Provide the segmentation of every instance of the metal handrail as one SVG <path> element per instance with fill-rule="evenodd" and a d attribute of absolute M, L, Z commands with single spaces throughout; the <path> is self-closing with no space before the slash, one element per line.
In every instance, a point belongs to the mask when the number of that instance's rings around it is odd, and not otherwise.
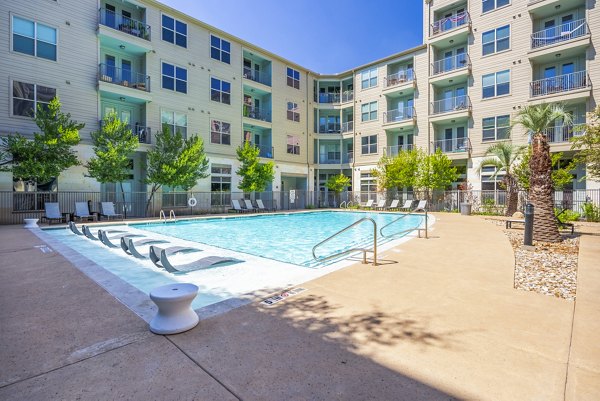
<path fill-rule="evenodd" d="M 174 210 L 170 210 L 169 215 L 169 220 L 176 221 L 176 216 Z"/>
<path fill-rule="evenodd" d="M 159 220 L 165 222 L 167 221 L 166 215 L 164 211 L 164 210 L 161 209 L 159 213 Z"/>
<path fill-rule="evenodd" d="M 339 208 L 343 208 L 346 204 L 347 203 L 346 201 L 342 201 L 339 206 Z"/>
<path fill-rule="evenodd" d="M 339 257 L 343 255 L 359 251 L 363 252 L 363 264 L 367 264 L 366 252 L 373 252 L 373 266 L 377 266 L 377 224 L 373 218 L 366 217 L 359 220 L 339 231 L 317 244 L 312 248 L 312 254 L 314 259 L 318 261 L 323 262 Z M 343 251 L 320 259 L 316 257 L 315 251 L 318 247 L 328 242 L 332 239 L 343 233 L 364 221 L 370 221 L 374 224 L 374 229 L 373 250 L 362 248 L 354 248 Z"/>
<path fill-rule="evenodd" d="M 383 233 L 383 229 L 405 218 L 410 215 L 414 214 L 421 209 L 416 208 L 409 212 L 396 219 L 391 222 L 380 228 L 379 232 L 382 237 L 387 237 Z M 417 230 L 420 230 L 421 222 L 420 224 L 412 228 L 404 230 L 397 232 L 392 235 L 387 236 L 388 238 L 396 235 Z M 425 238 L 428 238 L 428 215 L 425 209 Z"/>

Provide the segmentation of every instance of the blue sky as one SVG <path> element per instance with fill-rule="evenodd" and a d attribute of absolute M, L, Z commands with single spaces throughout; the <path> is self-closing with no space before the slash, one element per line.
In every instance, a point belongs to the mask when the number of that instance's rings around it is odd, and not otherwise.
<path fill-rule="evenodd" d="M 278 0 L 245 1 L 241 0 L 160 0 L 165 4 L 238 37 L 297 63 L 316 72 L 327 74 L 340 72 L 418 45 L 422 43 L 422 0 L 378 0 L 374 1 L 334 0 L 304 0 L 293 2 Z"/>

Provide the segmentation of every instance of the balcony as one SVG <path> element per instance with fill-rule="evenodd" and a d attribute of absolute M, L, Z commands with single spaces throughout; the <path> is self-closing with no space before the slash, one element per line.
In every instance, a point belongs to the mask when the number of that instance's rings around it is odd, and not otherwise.
<path fill-rule="evenodd" d="M 532 50 L 554 45 L 563 42 L 585 36 L 589 34 L 589 27 L 585 19 L 581 19 L 579 20 L 573 21 L 554 27 L 542 30 L 531 35 L 531 46 Z"/>
<path fill-rule="evenodd" d="M 139 143 L 146 144 L 152 144 L 151 135 L 151 127 L 142 126 L 136 123 L 134 126 L 128 125 L 127 124 L 127 128 L 131 130 L 132 134 L 137 137 Z M 99 126 L 102 127 L 104 123 L 103 119 L 99 122 Z"/>
<path fill-rule="evenodd" d="M 406 69 L 393 74 L 391 74 L 384 78 L 384 87 L 385 89 L 402 85 L 408 84 L 412 84 L 414 80 L 414 69 Z"/>
<path fill-rule="evenodd" d="M 150 35 L 151 31 L 150 26 L 141 21 L 139 21 L 125 17 L 105 8 L 99 8 L 99 24 L 106 26 L 136 37 L 150 41 Z"/>
<path fill-rule="evenodd" d="M 405 151 L 410 151 L 414 148 L 414 144 L 405 144 L 403 145 L 389 146 L 385 148 L 386 156 L 390 157 L 394 157 L 398 155 L 400 152 Z"/>
<path fill-rule="evenodd" d="M 267 122 L 271 122 L 271 115 L 270 111 L 263 107 L 259 107 L 244 105 L 243 108 L 243 116 L 249 118 L 261 121 Z"/>
<path fill-rule="evenodd" d="M 412 121 L 415 116 L 415 111 L 414 107 L 404 107 L 406 108 L 399 109 L 389 110 L 383 113 L 383 123 L 385 124 L 402 123 L 400 122 Z"/>
<path fill-rule="evenodd" d="M 319 93 L 318 98 L 318 104 L 340 104 L 349 102 L 353 100 L 353 90 L 349 90 L 341 93 Z"/>
<path fill-rule="evenodd" d="M 587 71 L 581 71 L 573 73 L 566 74 L 534 81 L 530 83 L 530 98 L 540 97 L 558 94 L 563 94 L 589 88 L 591 84 Z"/>
<path fill-rule="evenodd" d="M 319 125 L 318 129 L 318 133 L 321 134 L 337 134 L 341 133 L 341 124 L 337 123 L 329 123 L 325 124 Z"/>
<path fill-rule="evenodd" d="M 353 132 L 354 130 L 354 128 L 353 121 L 350 121 L 342 123 L 341 128 L 341 132 L 344 133 Z"/>
<path fill-rule="evenodd" d="M 463 153 L 470 152 L 470 142 L 469 138 L 454 138 L 448 139 L 434 141 L 434 151 L 440 150 L 444 153 Z"/>
<path fill-rule="evenodd" d="M 341 156 L 340 152 L 329 152 L 325 153 L 320 153 L 319 156 L 318 163 L 321 164 L 341 164 Z"/>
<path fill-rule="evenodd" d="M 469 12 L 463 12 L 451 17 L 441 19 L 436 21 L 430 25 L 430 37 L 434 37 L 439 36 L 445 33 L 456 30 L 462 27 L 467 27 L 471 24 Z"/>
<path fill-rule="evenodd" d="M 448 113 L 470 111 L 471 107 L 470 99 L 467 95 L 463 95 L 450 98 L 438 100 L 431 103 L 430 114 L 435 115 Z"/>
<path fill-rule="evenodd" d="M 150 92 L 150 77 L 147 75 L 118 67 L 109 65 L 103 63 L 99 65 L 98 80 L 104 82 L 110 83 L 146 92 Z"/>
<path fill-rule="evenodd" d="M 586 123 L 578 123 L 580 124 L 575 124 L 559 126 L 552 127 L 545 130 L 544 132 L 546 136 L 549 143 L 570 143 L 571 138 L 585 134 Z"/>
<path fill-rule="evenodd" d="M 243 72 L 243 77 L 250 80 L 267 86 L 271 86 L 271 75 L 265 72 L 254 70 L 250 68 L 244 67 Z"/>
<path fill-rule="evenodd" d="M 255 145 L 254 144 L 255 148 L 259 149 L 259 157 L 273 159 L 274 149 L 273 147 L 264 145 Z"/>
<path fill-rule="evenodd" d="M 465 53 L 461 54 L 454 56 L 438 60 L 434 62 L 431 66 L 432 67 L 431 74 L 433 76 L 444 74 L 454 71 L 462 70 L 471 68 L 471 64 L 470 57 Z"/>
<path fill-rule="evenodd" d="M 346 164 L 350 164 L 353 163 L 353 153 L 354 152 L 350 151 L 343 155 L 343 158 L 342 163 Z"/>

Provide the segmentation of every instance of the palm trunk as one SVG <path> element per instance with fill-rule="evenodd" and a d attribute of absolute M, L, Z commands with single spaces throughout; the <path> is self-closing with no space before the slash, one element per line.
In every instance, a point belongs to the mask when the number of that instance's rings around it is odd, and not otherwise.
<path fill-rule="evenodd" d="M 505 178 L 505 182 L 507 190 L 507 197 L 506 204 L 507 202 L 507 207 L 505 215 L 509 217 L 513 215 L 517 211 L 518 207 L 518 189 L 516 179 L 511 175 L 507 175 Z"/>
<path fill-rule="evenodd" d="M 553 194 L 553 184 L 551 174 L 551 158 L 548 143 L 546 137 L 543 133 L 539 132 L 533 136 L 532 151 L 532 156 L 530 160 L 530 186 L 529 201 L 535 206 L 534 225 L 534 240 L 549 242 L 559 242 L 561 239 L 554 213 Z"/>

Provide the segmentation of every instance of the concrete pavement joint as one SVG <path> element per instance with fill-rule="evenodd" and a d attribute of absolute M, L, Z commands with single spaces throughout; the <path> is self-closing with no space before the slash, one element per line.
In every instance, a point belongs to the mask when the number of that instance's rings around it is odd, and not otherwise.
<path fill-rule="evenodd" d="M 572 348 L 574 328 L 575 314 L 575 309 L 577 301 L 577 298 L 575 298 L 572 309 L 572 313 L 570 333 L 569 342 L 569 351 L 567 359 L 566 370 L 565 375 L 564 388 L 563 399 L 567 400 L 567 389 L 569 373 L 570 363 L 572 352 Z"/>

